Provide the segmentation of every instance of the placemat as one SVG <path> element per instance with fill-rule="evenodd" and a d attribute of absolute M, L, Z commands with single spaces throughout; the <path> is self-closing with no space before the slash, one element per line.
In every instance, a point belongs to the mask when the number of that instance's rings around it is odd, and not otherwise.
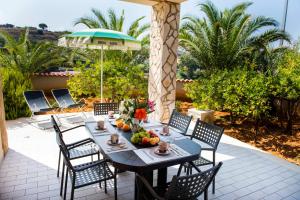
<path fill-rule="evenodd" d="M 189 156 L 190 154 L 175 144 L 171 144 L 170 147 L 170 153 L 167 155 L 158 155 L 154 153 L 154 150 L 159 147 L 146 148 L 134 150 L 135 153 L 147 164 L 151 164 L 165 161 L 170 160 L 177 159 L 183 157 Z"/>

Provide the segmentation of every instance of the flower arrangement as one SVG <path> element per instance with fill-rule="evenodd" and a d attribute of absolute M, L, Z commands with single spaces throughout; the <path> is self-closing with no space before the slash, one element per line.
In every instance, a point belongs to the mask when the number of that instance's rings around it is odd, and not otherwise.
<path fill-rule="evenodd" d="M 136 119 L 139 122 L 147 120 L 147 115 L 155 111 L 154 106 L 155 108 L 155 104 L 154 101 L 144 99 L 140 98 L 142 99 L 131 99 L 125 100 L 121 102 L 119 107 L 120 113 L 120 118 L 122 118 L 123 119 L 125 123 L 133 125 L 134 124 Z"/>

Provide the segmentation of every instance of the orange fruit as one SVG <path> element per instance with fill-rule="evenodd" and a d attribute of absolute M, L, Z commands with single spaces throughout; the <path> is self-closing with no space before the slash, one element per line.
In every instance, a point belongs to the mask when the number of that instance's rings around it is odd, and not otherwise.
<path fill-rule="evenodd" d="M 123 121 L 124 120 L 116 120 L 115 125 L 116 123 L 117 128 L 122 128 L 124 124 Z"/>
<path fill-rule="evenodd" d="M 130 126 L 128 124 L 124 124 L 122 128 L 124 132 L 125 131 L 126 132 L 130 130 Z"/>

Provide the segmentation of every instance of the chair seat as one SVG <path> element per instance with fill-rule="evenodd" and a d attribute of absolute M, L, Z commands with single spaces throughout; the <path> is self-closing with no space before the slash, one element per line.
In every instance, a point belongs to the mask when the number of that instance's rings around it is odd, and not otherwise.
<path fill-rule="evenodd" d="M 98 181 L 103 181 L 106 179 L 110 179 L 114 178 L 114 174 L 113 173 L 108 166 L 106 162 L 102 162 L 97 165 L 96 165 L 95 164 L 100 161 L 96 161 L 88 163 L 87 163 L 75 166 L 74 167 L 76 176 L 75 183 L 75 187 L 80 187 L 85 186 L 90 184 L 100 182 Z M 84 167 L 89 167 L 87 166 L 91 166 L 91 167 L 88 168 L 80 171 L 75 171 L 81 169 Z M 71 172 L 71 177 L 73 180 L 72 174 Z M 96 166 L 92 166 L 93 165 L 95 165 Z"/>
<path fill-rule="evenodd" d="M 47 112 L 52 111 L 58 109 L 55 107 L 51 108 L 45 108 L 37 110 L 36 110 L 32 113 L 35 115 L 43 114 Z"/>
<path fill-rule="evenodd" d="M 193 163 L 197 166 L 202 166 L 206 165 L 213 164 L 213 162 L 200 156 L 200 158 L 196 160 L 193 161 Z M 189 165 L 190 164 L 186 163 L 185 162 L 184 167 L 189 167 Z"/>
<path fill-rule="evenodd" d="M 85 105 L 85 103 L 77 103 L 75 104 L 70 105 L 66 108 L 76 108 L 81 107 Z"/>
<path fill-rule="evenodd" d="M 70 159 L 75 159 L 83 157 L 90 155 L 93 155 L 98 154 L 99 150 L 98 150 L 93 142 L 91 142 L 74 148 L 69 149 Z"/>

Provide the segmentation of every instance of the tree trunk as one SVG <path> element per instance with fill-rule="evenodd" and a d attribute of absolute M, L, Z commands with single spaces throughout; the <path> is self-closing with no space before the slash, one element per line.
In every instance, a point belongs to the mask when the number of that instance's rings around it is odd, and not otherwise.
<path fill-rule="evenodd" d="M 2 80 L 2 76 L 0 73 L 0 133 L 2 142 L 2 146 L 4 153 L 7 153 L 8 149 L 8 139 L 6 127 L 5 118 L 4 102 L 3 95 Z"/>
<path fill-rule="evenodd" d="M 288 102 L 287 111 L 287 123 L 286 130 L 289 135 L 292 135 L 293 121 L 293 115 L 292 110 L 294 106 L 293 107 L 294 103 L 294 101 L 293 103 L 290 99 Z"/>
<path fill-rule="evenodd" d="M 255 130 L 254 141 L 256 145 L 257 143 L 257 138 L 259 126 L 259 121 L 256 117 L 255 124 Z"/>

